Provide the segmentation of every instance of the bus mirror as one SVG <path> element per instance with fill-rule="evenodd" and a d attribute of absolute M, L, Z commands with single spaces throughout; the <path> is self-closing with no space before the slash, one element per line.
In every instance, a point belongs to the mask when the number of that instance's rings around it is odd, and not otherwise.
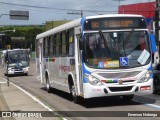
<path fill-rule="evenodd" d="M 84 45 L 83 47 L 82 35 L 80 35 L 79 38 L 79 49 L 82 50 L 83 50 Z"/>
<path fill-rule="evenodd" d="M 151 42 L 152 52 L 156 52 L 157 51 L 156 46 L 156 42 L 154 34 L 150 34 L 150 38 Z"/>
<path fill-rule="evenodd" d="M 79 41 L 79 49 L 82 50 L 83 50 L 83 42 L 81 38 Z"/>

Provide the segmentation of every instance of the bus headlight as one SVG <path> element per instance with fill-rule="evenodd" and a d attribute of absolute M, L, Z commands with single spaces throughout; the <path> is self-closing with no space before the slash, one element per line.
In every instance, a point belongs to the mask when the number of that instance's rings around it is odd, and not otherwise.
<path fill-rule="evenodd" d="M 12 68 L 8 68 L 8 71 L 13 71 L 13 69 Z"/>
<path fill-rule="evenodd" d="M 103 85 L 103 83 L 95 77 L 91 75 L 87 74 L 84 75 L 87 80 L 88 80 L 90 84 L 95 85 Z"/>
<path fill-rule="evenodd" d="M 149 71 L 143 75 L 138 82 L 139 83 L 147 82 L 149 80 L 151 75 L 152 75 L 152 71 Z"/>

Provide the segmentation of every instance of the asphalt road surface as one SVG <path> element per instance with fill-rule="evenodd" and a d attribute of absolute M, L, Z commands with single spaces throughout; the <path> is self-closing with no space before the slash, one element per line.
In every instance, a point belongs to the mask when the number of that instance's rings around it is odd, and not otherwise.
<path fill-rule="evenodd" d="M 153 94 L 146 96 L 135 96 L 133 100 L 131 101 L 123 101 L 123 99 L 119 97 L 118 97 L 96 98 L 87 100 L 87 103 L 77 104 L 73 103 L 72 99 L 71 99 L 70 95 L 64 92 L 53 89 L 52 89 L 51 93 L 47 93 L 45 86 L 40 83 L 41 82 L 37 80 L 36 71 L 35 61 L 33 59 L 31 62 L 30 69 L 31 67 L 30 72 L 28 76 L 17 76 L 9 77 L 9 80 L 32 94 L 42 101 L 43 103 L 47 105 L 54 110 L 59 111 L 65 111 L 61 113 L 66 118 L 70 120 L 107 120 L 152 120 L 159 120 L 160 118 L 160 117 L 132 117 L 132 116 L 136 111 L 140 111 L 141 112 L 137 114 L 140 115 L 143 113 L 156 114 L 160 115 L 160 94 Z M 0 76 L 5 78 L 7 77 L 3 75 L 3 69 L 1 65 L 0 67 Z M 123 116 L 123 114 L 130 116 L 128 117 L 120 117 L 118 116 Z M 108 114 L 112 115 L 110 117 L 106 117 L 107 115 Z M 71 117 L 74 113 L 75 117 Z M 65 116 L 66 114 L 69 116 Z M 125 111 L 127 112 L 122 112 Z"/>

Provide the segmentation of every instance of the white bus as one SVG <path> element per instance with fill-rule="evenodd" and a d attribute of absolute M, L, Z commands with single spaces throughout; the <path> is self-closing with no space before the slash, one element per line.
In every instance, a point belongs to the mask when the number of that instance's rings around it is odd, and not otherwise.
<path fill-rule="evenodd" d="M 29 55 L 29 51 L 26 49 L 10 49 L 8 50 L 3 50 L 2 53 L 2 65 L 5 69 L 5 70 L 4 74 L 7 75 L 15 75 L 22 74 L 27 76 L 29 72 L 29 62 L 30 60 Z"/>
<path fill-rule="evenodd" d="M 83 97 L 84 99 L 96 97 L 113 96 L 122 96 L 126 100 L 131 100 L 135 94 L 151 94 L 153 91 L 153 87 L 152 58 L 152 54 L 155 50 L 155 40 L 150 37 L 144 17 L 139 15 L 129 15 L 115 14 L 113 15 L 101 15 L 84 17 L 70 22 L 40 34 L 36 38 L 36 62 L 38 78 L 42 83 L 46 85 L 47 91 L 49 92 L 51 87 L 67 92 L 71 94 L 75 103 L 79 101 L 79 96 Z"/>

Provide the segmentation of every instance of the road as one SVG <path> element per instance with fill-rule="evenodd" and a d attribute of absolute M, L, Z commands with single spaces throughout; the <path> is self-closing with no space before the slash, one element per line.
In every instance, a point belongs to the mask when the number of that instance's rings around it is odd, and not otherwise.
<path fill-rule="evenodd" d="M 30 69 L 31 67 L 30 72 L 28 76 L 17 76 L 9 77 L 9 80 L 17 85 L 21 87 L 35 96 L 43 102 L 54 110 L 61 111 L 89 111 L 89 113 L 84 114 L 84 116 L 71 117 L 67 117 L 67 119 L 80 120 L 98 120 L 96 119 L 102 120 L 106 120 L 106 117 L 84 117 L 87 115 L 96 115 L 98 111 L 102 111 L 103 114 L 107 114 L 106 110 L 107 111 L 129 111 L 129 113 L 135 111 L 153 111 L 153 113 L 156 113 L 156 111 L 160 111 L 160 95 L 156 94 L 152 94 L 147 96 L 135 96 L 133 100 L 131 101 L 124 101 L 119 97 L 99 98 L 90 99 L 87 103 L 77 104 L 73 103 L 69 94 L 53 89 L 52 89 L 51 93 L 47 93 L 45 86 L 40 83 L 40 81 L 38 81 L 36 77 L 35 62 L 33 59 L 31 62 Z M 120 115 L 124 113 L 113 112 L 112 114 L 115 114 L 112 116 L 107 118 L 107 120 L 134 120 L 148 120 L 152 119 L 149 117 L 115 117 L 118 116 L 122 116 Z M 4 76 L 2 72 L 1 71 L 0 75 L 1 77 L 5 77 L 6 78 L 6 76 Z M 157 116 L 156 118 L 151 118 L 153 119 L 157 120 L 159 119 Z M 66 114 L 73 114 L 73 112 L 69 112 Z M 80 112 L 76 112 L 76 114 L 80 114 Z M 0 69 L 3 71 L 1 66 Z"/>

